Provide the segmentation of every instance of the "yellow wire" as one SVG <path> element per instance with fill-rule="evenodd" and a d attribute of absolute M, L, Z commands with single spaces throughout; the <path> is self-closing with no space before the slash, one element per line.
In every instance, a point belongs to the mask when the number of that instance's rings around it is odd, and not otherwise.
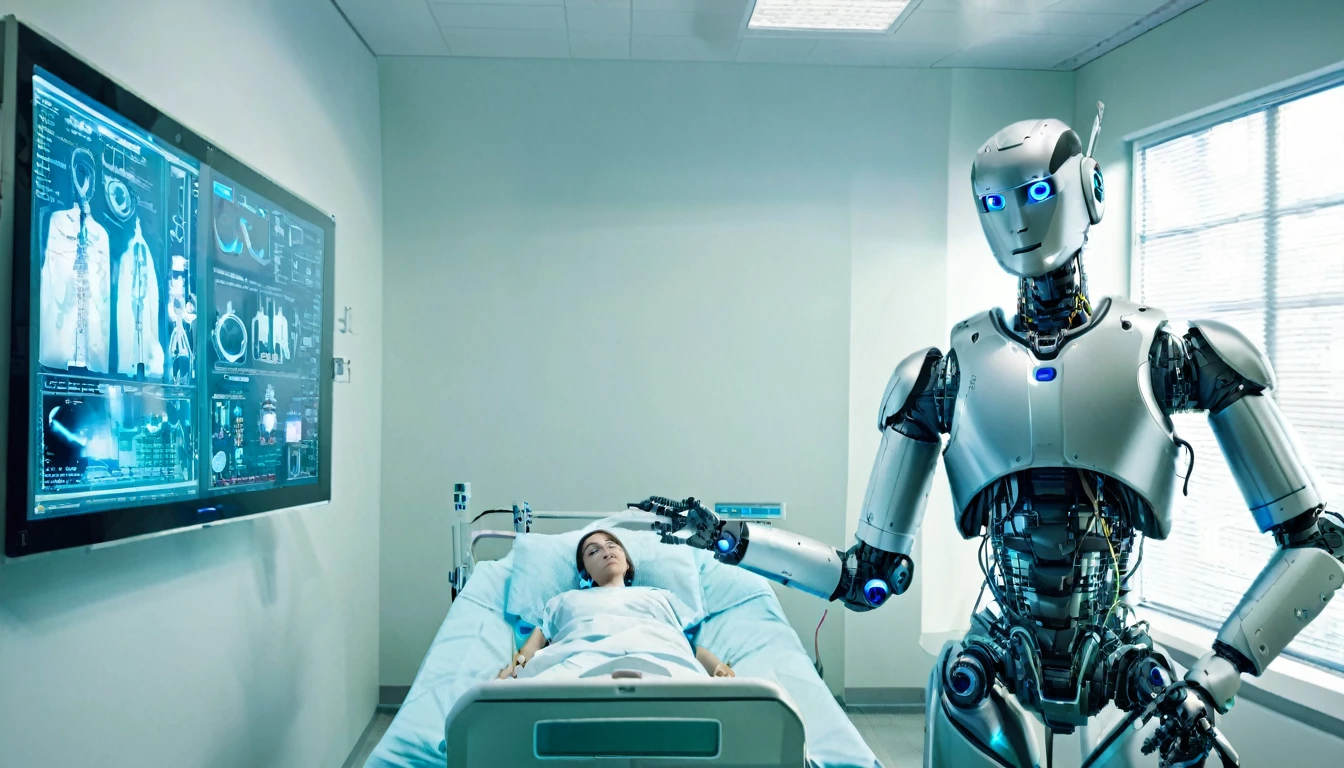
<path fill-rule="evenodd" d="M 1110 616 L 1114 611 L 1119 602 L 1120 590 L 1120 576 L 1117 557 L 1111 541 L 1111 534 L 1109 526 L 1105 519 L 1100 520 L 1111 557 L 1115 576 L 1115 593 L 1113 601 L 1101 625 L 1104 629 L 1107 624 Z M 1086 476 L 1079 469 L 1078 472 L 1085 492 L 1093 506 L 1094 514 L 1093 520 L 1089 523 L 1088 533 L 1091 529 L 1091 522 L 1095 522 L 1100 518 L 1098 498 L 1094 495 Z"/>

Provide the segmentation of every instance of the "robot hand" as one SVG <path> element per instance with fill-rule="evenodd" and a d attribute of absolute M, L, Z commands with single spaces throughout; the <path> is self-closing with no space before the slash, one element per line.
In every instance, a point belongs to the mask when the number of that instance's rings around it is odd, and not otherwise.
<path fill-rule="evenodd" d="M 1153 704 L 1161 722 L 1153 735 L 1144 742 L 1142 749 L 1144 754 L 1159 753 L 1161 768 L 1196 768 L 1203 765 L 1210 752 L 1216 752 L 1224 768 L 1234 768 L 1240 765 L 1238 756 L 1224 735 L 1214 726 L 1215 710 L 1207 696 L 1198 686 L 1186 681 L 1181 681 L 1169 686 Z"/>
<path fill-rule="evenodd" d="M 852 574 L 844 599 L 846 607 L 857 612 L 871 610 L 883 604 L 890 595 L 905 593 L 912 581 L 914 564 L 908 556 L 876 549 L 861 540 L 845 553 L 846 567 Z"/>
<path fill-rule="evenodd" d="M 684 543 L 697 548 L 709 550 L 713 549 L 725 522 L 701 502 L 692 497 L 679 501 L 663 497 L 652 496 L 640 502 L 632 503 L 628 507 L 651 512 L 667 520 L 653 523 L 653 530 L 659 534 L 663 543 L 679 543 L 675 534 L 685 528 L 691 529 L 692 534 Z"/>

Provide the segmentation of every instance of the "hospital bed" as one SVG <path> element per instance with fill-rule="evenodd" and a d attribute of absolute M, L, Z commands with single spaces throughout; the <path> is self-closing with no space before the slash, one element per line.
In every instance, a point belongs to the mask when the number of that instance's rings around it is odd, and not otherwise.
<path fill-rule="evenodd" d="M 682 766 L 808 766 L 812 768 L 879 768 L 880 764 L 819 677 L 766 580 L 741 569 L 721 565 L 702 551 L 668 546 L 646 547 L 635 558 L 630 534 L 606 513 L 534 513 L 515 507 L 513 531 L 455 529 L 454 601 L 397 715 L 366 764 L 366 768 L 450 766 L 601 766 L 608 768 Z M 506 611 L 510 588 L 520 589 L 536 568 L 513 568 L 518 546 L 498 560 L 474 561 L 478 545 L 490 539 L 507 542 L 531 528 L 534 518 L 561 518 L 615 530 L 631 549 L 638 569 L 653 570 L 651 560 L 672 552 L 693 556 L 706 617 L 694 629 L 694 642 L 731 661 L 738 677 L 691 682 L 628 676 L 559 681 L 495 679 L 528 627 Z"/>

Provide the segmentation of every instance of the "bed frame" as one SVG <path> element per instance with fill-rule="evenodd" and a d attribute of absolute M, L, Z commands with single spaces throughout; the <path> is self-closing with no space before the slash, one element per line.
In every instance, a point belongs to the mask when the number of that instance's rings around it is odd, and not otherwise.
<path fill-rule="evenodd" d="M 529 679 L 485 682 L 472 688 L 455 703 L 446 720 L 447 766 L 526 766 L 628 768 L 706 766 L 744 768 L 802 768 L 807 765 L 804 726 L 797 707 L 784 689 L 769 681 L 754 679 L 706 679 L 703 683 L 644 678 L 637 670 L 618 670 L 609 676 L 584 680 L 545 681 Z M 535 519 L 593 521 L 617 514 L 612 512 L 534 512 L 526 502 L 509 510 L 490 510 L 472 519 L 464 510 L 453 530 L 455 564 L 450 577 L 454 599 L 470 577 L 478 542 L 493 539 L 513 540 L 519 533 L 529 532 Z M 470 524 L 490 515 L 511 513 L 514 530 L 471 530 Z"/>

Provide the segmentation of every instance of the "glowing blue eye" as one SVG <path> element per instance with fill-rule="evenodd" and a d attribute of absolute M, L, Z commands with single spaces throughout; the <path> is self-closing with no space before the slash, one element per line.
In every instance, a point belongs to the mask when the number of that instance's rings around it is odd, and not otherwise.
<path fill-rule="evenodd" d="M 1005 206 L 1005 201 L 1003 196 L 996 194 L 983 196 L 982 201 L 986 211 L 993 211 L 1002 210 Z"/>
<path fill-rule="evenodd" d="M 876 578 L 868 580 L 864 587 L 864 596 L 868 603 L 873 606 L 878 606 L 882 604 L 888 596 L 890 592 L 889 588 L 886 582 L 881 579 Z"/>
<path fill-rule="evenodd" d="M 1028 197 L 1031 202 L 1040 202 L 1049 198 L 1052 193 L 1051 184 L 1047 181 L 1039 181 L 1032 184 L 1028 189 Z"/>

